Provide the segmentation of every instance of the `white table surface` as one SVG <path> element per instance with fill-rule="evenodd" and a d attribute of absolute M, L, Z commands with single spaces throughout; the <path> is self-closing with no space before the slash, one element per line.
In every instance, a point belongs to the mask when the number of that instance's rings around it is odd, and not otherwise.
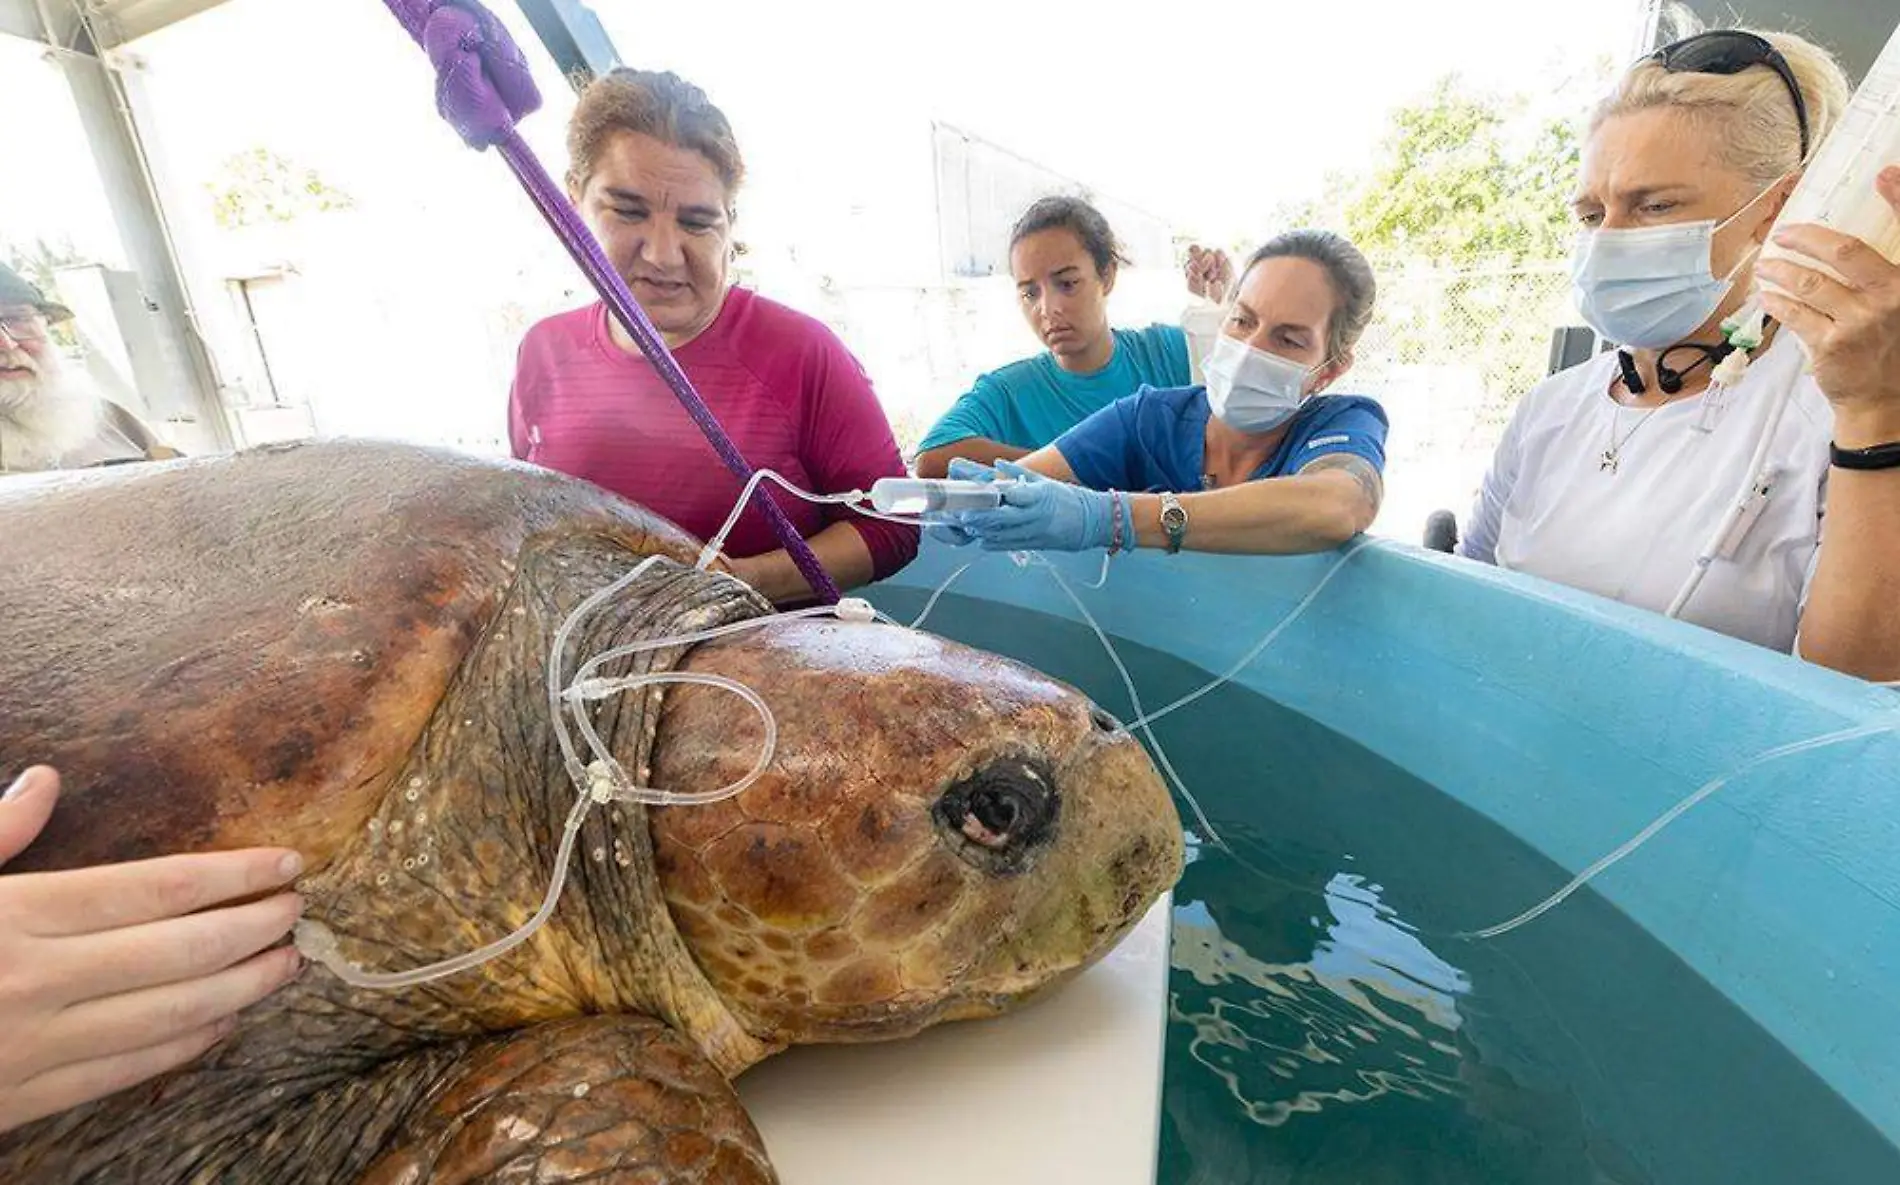
<path fill-rule="evenodd" d="M 743 1074 L 736 1085 L 786 1185 L 1153 1185 L 1167 1006 L 1170 895 L 1162 898 L 1119 946 L 1089 971 L 1051 997 L 1004 1017 L 940 1026 L 909 1040 L 882 1044 L 794 1048 Z"/>

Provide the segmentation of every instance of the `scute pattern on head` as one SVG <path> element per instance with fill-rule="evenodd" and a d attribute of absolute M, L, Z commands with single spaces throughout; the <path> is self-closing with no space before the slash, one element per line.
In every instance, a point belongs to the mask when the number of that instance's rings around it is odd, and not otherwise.
<path fill-rule="evenodd" d="M 650 815 L 662 885 L 676 925 L 729 1005 L 765 1041 L 860 1039 L 898 1035 L 951 1016 L 987 1014 L 1075 971 L 1107 949 L 1179 871 L 1183 848 L 1177 816 L 1139 745 L 1122 733 L 1109 731 L 1082 696 L 1021 666 L 925 635 L 877 625 L 797 623 L 745 644 L 709 643 L 688 656 L 686 668 L 737 677 L 762 692 L 778 713 L 780 760 L 746 793 L 713 807 L 658 809 Z M 749 765 L 760 739 L 756 725 L 738 724 L 717 694 L 687 688 L 668 697 L 654 769 L 657 783 L 677 788 L 719 785 Z M 937 815 L 947 790 L 998 768 L 1048 770 L 1047 835 L 1035 840 L 1025 817 L 1019 830 L 1032 840 L 1009 861 Z"/>

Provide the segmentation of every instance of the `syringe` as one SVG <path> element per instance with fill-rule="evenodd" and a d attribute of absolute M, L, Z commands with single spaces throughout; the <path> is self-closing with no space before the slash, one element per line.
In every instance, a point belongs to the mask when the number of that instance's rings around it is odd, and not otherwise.
<path fill-rule="evenodd" d="M 881 513 L 903 515 L 931 513 L 948 513 L 996 508 L 1002 501 L 1002 490 L 1012 483 L 1005 481 L 990 483 L 948 479 L 882 478 L 873 485 L 870 495 L 873 507 Z"/>

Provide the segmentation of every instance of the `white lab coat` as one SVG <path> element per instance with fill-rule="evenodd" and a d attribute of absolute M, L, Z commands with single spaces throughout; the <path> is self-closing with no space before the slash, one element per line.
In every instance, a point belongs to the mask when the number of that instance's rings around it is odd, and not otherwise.
<path fill-rule="evenodd" d="M 1829 467 L 1833 412 L 1809 373 L 1798 340 L 1784 327 L 1733 388 L 1667 404 L 1651 414 L 1617 404 L 1608 393 L 1619 370 L 1614 353 L 1603 354 L 1539 383 L 1520 403 L 1493 459 L 1459 546 L 1459 553 L 1659 612 L 1665 612 L 1749 478 L 1749 464 L 1776 399 L 1791 398 L 1766 457 L 1776 474 L 1766 506 L 1731 558 L 1716 560 L 1681 615 L 1687 621 L 1781 651 L 1791 652 L 1818 551 Z M 1605 471 L 1601 460 L 1614 441 L 1621 442 L 1616 472 Z"/>

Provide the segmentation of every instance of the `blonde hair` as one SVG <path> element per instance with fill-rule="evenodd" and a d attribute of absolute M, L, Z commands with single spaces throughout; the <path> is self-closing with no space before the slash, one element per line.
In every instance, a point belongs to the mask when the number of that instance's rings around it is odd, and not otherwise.
<path fill-rule="evenodd" d="M 1647 58 L 1628 69 L 1593 114 L 1588 128 L 1593 134 L 1606 119 L 1633 112 L 1665 107 L 1682 110 L 1707 125 L 1722 163 L 1764 189 L 1802 166 L 1800 128 L 1789 89 L 1771 65 L 1752 66 L 1733 75 L 1667 71 L 1659 61 Z M 1836 124 L 1851 97 L 1851 85 L 1836 59 L 1824 48 L 1795 34 L 1738 28 L 1766 39 L 1787 61 L 1801 92 L 1808 116 L 1810 156 Z"/>

